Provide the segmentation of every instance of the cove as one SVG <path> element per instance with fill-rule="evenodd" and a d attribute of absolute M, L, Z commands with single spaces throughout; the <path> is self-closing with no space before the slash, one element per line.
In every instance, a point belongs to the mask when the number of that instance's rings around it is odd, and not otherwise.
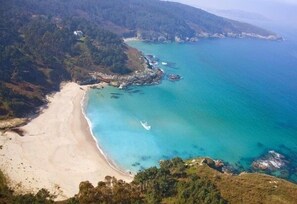
<path fill-rule="evenodd" d="M 134 172 L 156 165 L 160 160 L 178 157 L 186 159 L 200 156 L 223 160 L 242 170 L 249 170 L 252 161 L 270 150 L 278 151 L 290 158 L 292 168 L 297 168 L 297 146 L 297 51 L 295 46 L 288 42 L 278 42 L 243 39 L 226 39 L 222 40 L 202 40 L 196 43 L 184 44 L 171 43 L 167 44 L 151 44 L 137 41 L 129 42 L 129 45 L 141 50 L 144 54 L 153 54 L 160 60 L 159 66 L 168 74 L 178 74 L 182 76 L 182 80 L 174 82 L 170 81 L 165 77 L 161 84 L 154 86 L 130 87 L 124 91 L 113 87 L 90 91 L 85 109 L 86 115 L 91 121 L 93 133 L 98 140 L 100 148 L 119 168 Z M 148 131 L 140 122 L 145 121 L 152 127 Z M 288 179 L 295 180 L 296 176 L 293 172 Z M 170 66 L 162 65 L 166 61 Z"/>

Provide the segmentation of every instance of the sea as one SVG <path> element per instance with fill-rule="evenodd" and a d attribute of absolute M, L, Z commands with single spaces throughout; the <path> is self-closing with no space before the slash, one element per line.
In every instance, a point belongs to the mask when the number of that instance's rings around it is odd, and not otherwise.
<path fill-rule="evenodd" d="M 88 92 L 85 112 L 91 123 L 91 128 L 100 148 L 112 163 L 118 168 L 135 173 L 143 169 L 158 165 L 161 160 L 177 157 L 188 159 L 199 157 L 209 157 L 222 160 L 237 170 L 253 172 L 252 162 L 273 150 L 285 156 L 289 171 L 275 173 L 279 176 L 297 182 L 297 42 L 293 35 L 287 34 L 284 41 L 271 41 L 252 39 L 206 39 L 193 43 L 148 43 L 137 41 L 129 42 L 129 45 L 138 49 L 146 55 L 153 55 L 159 62 L 158 66 L 164 70 L 166 74 L 177 74 L 183 77 L 178 81 L 170 81 L 166 75 L 160 85 L 148 86 L 133 86 L 122 90 L 112 87 L 107 87 L 103 89 L 93 89 Z M 146 128 L 142 123 L 146 122 L 151 128 Z"/>

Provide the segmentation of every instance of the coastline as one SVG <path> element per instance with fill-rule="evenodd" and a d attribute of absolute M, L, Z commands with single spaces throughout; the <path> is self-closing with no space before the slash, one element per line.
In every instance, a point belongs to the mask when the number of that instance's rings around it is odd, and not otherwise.
<path fill-rule="evenodd" d="M 74 195 L 78 192 L 80 182 L 87 180 L 96 185 L 98 181 L 103 180 L 107 175 L 114 176 L 127 182 L 131 182 L 133 177 L 117 168 L 104 154 L 92 133 L 90 123 L 84 112 L 84 107 L 85 97 L 90 86 L 80 86 L 75 83 L 71 82 L 65 84 L 61 89 L 61 91 L 49 97 L 49 102 L 48 107 L 42 110 L 40 115 L 21 128 L 24 132 L 24 136 L 21 137 L 15 133 L 9 132 L 5 133 L 0 136 L 0 145 L 2 145 L 0 152 L 0 160 L 1 170 L 8 176 L 10 186 L 17 190 L 15 192 L 36 192 L 42 188 L 46 188 L 52 193 L 57 195 L 57 200 L 62 200 Z"/>
<path fill-rule="evenodd" d="M 111 160 L 104 152 L 100 146 L 100 142 L 98 140 L 95 136 L 92 129 L 92 124 L 90 120 L 86 115 L 85 111 L 86 99 L 87 101 L 86 96 L 88 91 L 86 91 L 81 101 L 81 108 L 82 114 L 84 118 L 88 125 L 88 128 L 89 132 L 95 143 L 95 145 L 100 154 L 100 156 L 102 156 L 111 168 L 120 173 L 124 175 L 127 175 L 132 178 L 132 176 L 135 176 L 128 170 L 124 170 L 117 166 L 116 163 Z M 103 83 L 101 83 L 101 87 L 98 88 L 103 88 L 108 84 Z"/>

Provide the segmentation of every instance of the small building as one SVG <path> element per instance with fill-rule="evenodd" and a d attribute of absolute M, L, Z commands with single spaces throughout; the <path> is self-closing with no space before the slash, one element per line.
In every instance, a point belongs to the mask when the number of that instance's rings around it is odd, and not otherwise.
<path fill-rule="evenodd" d="M 73 32 L 74 34 L 75 35 L 79 37 L 82 37 L 83 36 L 83 32 L 79 30 Z"/>

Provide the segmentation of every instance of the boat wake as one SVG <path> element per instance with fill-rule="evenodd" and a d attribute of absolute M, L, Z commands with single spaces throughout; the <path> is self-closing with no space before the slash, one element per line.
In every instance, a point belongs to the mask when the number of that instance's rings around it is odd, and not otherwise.
<path fill-rule="evenodd" d="M 147 123 L 149 122 L 144 121 L 140 121 L 140 122 L 144 129 L 149 130 L 151 129 L 151 126 Z"/>

